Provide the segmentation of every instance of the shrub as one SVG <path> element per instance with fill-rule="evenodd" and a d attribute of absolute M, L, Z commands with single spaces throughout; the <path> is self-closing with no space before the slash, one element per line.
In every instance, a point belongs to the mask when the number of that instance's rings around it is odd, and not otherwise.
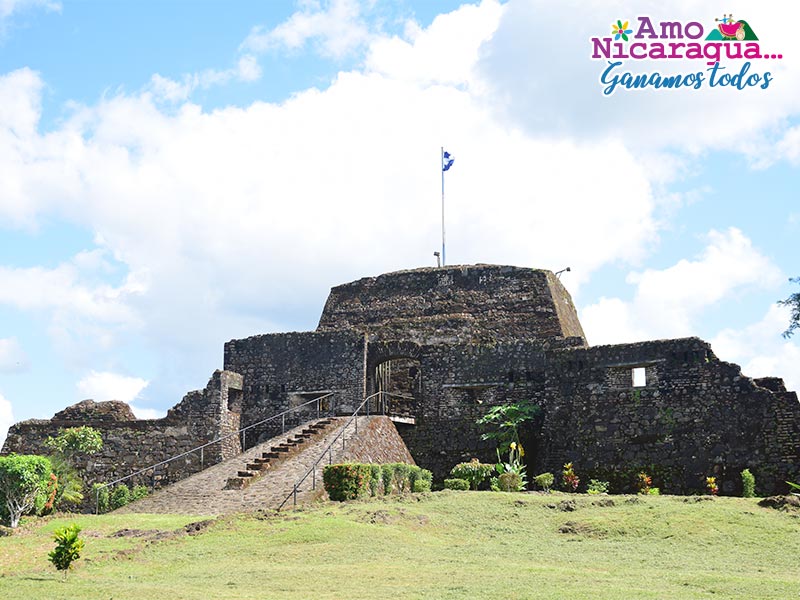
<path fill-rule="evenodd" d="M 392 463 L 392 466 L 394 474 L 394 482 L 398 492 L 402 493 L 407 491 L 411 491 L 410 475 L 411 471 L 411 466 L 406 463 Z"/>
<path fill-rule="evenodd" d="M 755 478 L 753 474 L 748 469 L 744 469 L 741 473 L 742 482 L 743 490 L 742 495 L 746 498 L 755 497 Z"/>
<path fill-rule="evenodd" d="M 495 466 L 485 463 L 481 463 L 474 457 L 470 462 L 457 464 L 451 471 L 451 475 L 457 479 L 462 479 L 468 482 L 470 489 L 476 490 L 481 483 L 495 470 Z"/>
<path fill-rule="evenodd" d="M 149 488 L 144 485 L 137 485 L 132 488 L 130 495 L 130 502 L 146 497 L 149 493 Z"/>
<path fill-rule="evenodd" d="M 657 487 L 651 487 L 648 492 L 648 495 L 660 495 L 660 489 Z"/>
<path fill-rule="evenodd" d="M 591 495 L 607 494 L 609 487 L 609 482 L 597 480 L 592 478 L 588 484 L 587 493 Z"/>
<path fill-rule="evenodd" d="M 445 489 L 465 491 L 470 489 L 470 484 L 467 480 L 458 478 L 444 479 L 444 487 Z"/>
<path fill-rule="evenodd" d="M 518 473 L 512 472 L 506 472 L 499 475 L 497 478 L 500 491 L 509 492 L 515 492 L 520 491 L 523 487 L 522 479 Z"/>
<path fill-rule="evenodd" d="M 349 464 L 326 465 L 323 470 L 323 478 L 324 486 L 331 500 L 342 501 L 355 499 L 368 493 L 371 476 L 371 465 L 349 463 Z"/>
<path fill-rule="evenodd" d="M 4 507 L 3 513 L 11 528 L 16 528 L 22 516 L 31 512 L 37 505 L 37 498 L 41 507 L 48 500 L 45 496 L 52 469 L 50 461 L 45 457 L 34 455 L 23 455 L 11 454 L 5 457 L 0 457 L 0 502 Z"/>
<path fill-rule="evenodd" d="M 56 542 L 56 547 L 48 555 L 49 559 L 57 569 L 64 572 L 64 576 L 66 579 L 67 571 L 72 567 L 72 563 L 79 558 L 84 546 L 84 541 L 79 539 L 78 535 L 81 530 L 79 526 L 75 524 L 58 529 L 54 533 L 54 538 Z"/>
<path fill-rule="evenodd" d="M 412 467 L 410 476 L 411 480 L 411 490 L 416 493 L 427 492 L 431 491 L 432 477 L 432 472 L 428 470 L 417 467 Z"/>
<path fill-rule="evenodd" d="M 539 488 L 548 493 L 553 484 L 554 480 L 554 475 L 551 473 L 543 473 L 534 477 L 534 484 Z"/>
<path fill-rule="evenodd" d="M 569 492 L 575 492 L 579 485 L 580 481 L 579 477 L 575 474 L 572 462 L 569 462 L 564 465 L 562 475 L 562 483 L 565 490 Z"/>
<path fill-rule="evenodd" d="M 110 495 L 108 487 L 101 483 L 95 483 L 92 487 L 92 495 L 96 503 L 96 508 L 98 513 L 104 513 L 108 511 L 110 506 Z"/>
<path fill-rule="evenodd" d="M 383 492 L 386 496 L 391 493 L 392 487 L 393 474 L 394 472 L 391 464 L 385 464 L 381 466 L 381 473 L 383 488 Z"/>
<path fill-rule="evenodd" d="M 644 472 L 640 472 L 637 476 L 636 486 L 639 494 L 648 495 L 651 488 L 652 482 L 652 478 Z"/>
<path fill-rule="evenodd" d="M 130 490 L 126 484 L 117 484 L 110 492 L 109 502 L 110 510 L 114 510 L 122 507 L 128 504 L 131 500 Z"/>
<path fill-rule="evenodd" d="M 716 477 L 706 477 L 706 490 L 708 494 L 716 496 L 718 493 L 718 486 L 716 482 Z"/>
<path fill-rule="evenodd" d="M 377 496 L 379 492 L 381 480 L 381 465 L 376 464 L 372 464 L 370 467 L 370 480 L 369 484 L 370 490 L 370 495 L 373 497 Z"/>

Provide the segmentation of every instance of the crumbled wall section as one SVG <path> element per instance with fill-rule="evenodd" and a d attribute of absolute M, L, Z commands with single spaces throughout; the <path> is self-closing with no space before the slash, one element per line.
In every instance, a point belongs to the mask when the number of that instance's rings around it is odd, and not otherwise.
<path fill-rule="evenodd" d="M 359 428 L 359 433 L 347 448 L 339 461 L 344 462 L 352 462 L 381 464 L 401 462 L 414 465 L 415 463 L 404 442 L 400 436 L 394 424 L 387 416 L 371 417 L 367 426 L 363 429 Z"/>
<path fill-rule="evenodd" d="M 191 392 L 162 419 L 148 420 L 137 420 L 126 404 L 115 401 L 105 402 L 83 401 L 58 413 L 51 420 L 29 420 L 15 424 L 10 429 L 3 448 L 3 453 L 46 454 L 45 440 L 65 428 L 87 425 L 100 430 L 103 440 L 103 449 L 95 455 L 79 457 L 78 469 L 89 485 L 95 482 L 108 482 L 152 465 L 220 437 L 238 425 L 238 415 L 231 415 L 227 408 L 227 399 L 232 390 L 241 389 L 241 375 L 216 371 L 204 391 Z M 160 484 L 171 483 L 241 452 L 237 436 L 232 436 L 223 445 L 215 444 L 203 451 L 202 462 L 200 453 L 196 453 L 164 466 L 155 473 L 147 473 L 132 483 L 152 483 L 154 475 Z"/>

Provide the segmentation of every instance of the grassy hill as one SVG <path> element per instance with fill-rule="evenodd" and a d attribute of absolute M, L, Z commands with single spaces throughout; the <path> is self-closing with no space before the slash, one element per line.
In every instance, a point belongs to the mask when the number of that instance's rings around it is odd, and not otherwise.
<path fill-rule="evenodd" d="M 185 528 L 201 518 L 169 515 L 115 515 L 62 517 L 29 521 L 17 535 L 0 539 L 0 598 L 134 598 L 138 599 L 297 598 L 470 598 L 493 599 L 540 598 L 692 598 L 796 598 L 800 593 L 800 513 L 761 508 L 754 499 L 513 494 L 481 492 L 443 492 L 341 504 L 324 503 L 299 511 L 226 517 Z M 65 583 L 46 560 L 53 530 L 72 521 L 82 526 L 86 551 Z"/>

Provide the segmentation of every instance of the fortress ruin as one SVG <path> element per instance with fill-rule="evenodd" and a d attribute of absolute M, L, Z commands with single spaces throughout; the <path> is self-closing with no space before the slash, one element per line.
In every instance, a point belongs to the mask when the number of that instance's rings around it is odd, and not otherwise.
<path fill-rule="evenodd" d="M 707 341 L 690 338 L 590 347 L 587 342 L 570 296 L 552 271 L 507 266 L 475 265 L 408 270 L 366 278 L 332 288 L 316 331 L 258 335 L 225 343 L 223 370 L 215 372 L 204 391 L 190 393 L 161 420 L 136 420 L 125 404 L 82 402 L 46 420 L 30 420 L 11 426 L 3 452 L 42 452 L 44 439 L 60 428 L 85 424 L 101 429 L 106 445 L 101 454 L 87 459 L 86 472 L 92 481 L 109 481 L 245 427 L 284 410 L 332 392 L 328 407 L 343 415 L 353 411 L 367 395 L 382 391 L 388 400 L 371 406 L 384 411 L 393 421 L 416 462 L 442 479 L 454 464 L 475 457 L 494 463 L 494 443 L 483 441 L 476 420 L 494 405 L 527 400 L 541 407 L 541 416 L 525 430 L 528 473 L 557 472 L 570 460 L 585 480 L 648 468 L 667 494 L 701 491 L 706 476 L 716 475 L 722 494 L 740 493 L 740 471 L 748 467 L 756 476 L 760 493 L 784 492 L 785 480 L 798 477 L 800 461 L 800 403 L 778 378 L 748 379 L 737 365 L 718 360 Z M 165 484 L 235 455 L 275 434 L 275 422 L 227 438 L 201 457 L 191 456 L 155 475 Z M 298 410 L 291 425 L 312 417 Z"/>

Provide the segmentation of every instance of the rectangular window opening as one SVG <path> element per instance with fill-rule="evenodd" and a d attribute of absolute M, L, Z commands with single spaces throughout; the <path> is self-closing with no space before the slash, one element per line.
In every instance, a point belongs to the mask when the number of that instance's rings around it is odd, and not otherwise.
<path fill-rule="evenodd" d="M 632 383 L 633 387 L 646 387 L 646 367 L 636 367 L 632 369 Z"/>

